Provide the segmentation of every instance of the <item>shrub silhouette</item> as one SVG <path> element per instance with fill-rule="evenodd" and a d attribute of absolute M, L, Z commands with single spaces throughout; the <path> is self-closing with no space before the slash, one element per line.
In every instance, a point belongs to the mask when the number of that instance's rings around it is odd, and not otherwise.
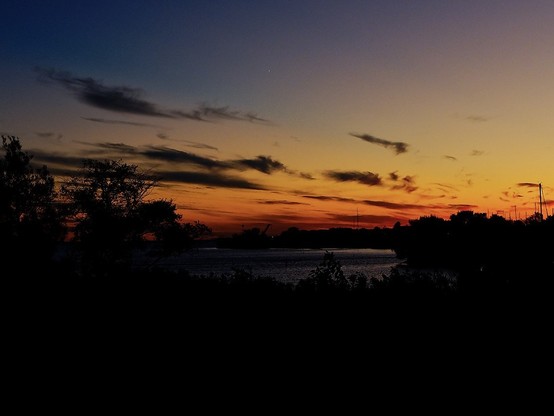
<path fill-rule="evenodd" d="M 311 292 L 314 293 L 329 293 L 334 292 L 339 293 L 343 293 L 355 290 L 360 291 L 366 289 L 368 285 L 367 277 L 359 273 L 347 277 L 342 269 L 342 264 L 335 256 L 333 252 L 325 251 L 322 261 L 315 269 L 311 271 L 309 277 L 299 281 L 297 285 L 297 291 L 305 293 Z"/>

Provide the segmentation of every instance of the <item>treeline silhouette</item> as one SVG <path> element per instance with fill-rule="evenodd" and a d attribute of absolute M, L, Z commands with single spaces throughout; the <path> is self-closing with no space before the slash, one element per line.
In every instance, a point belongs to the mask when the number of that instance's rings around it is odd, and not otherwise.
<path fill-rule="evenodd" d="M 209 227 L 200 223 L 183 223 L 172 201 L 146 199 L 159 180 L 135 166 L 112 160 L 85 160 L 80 171 L 56 185 L 46 166 L 36 168 L 31 165 L 32 156 L 23 151 L 19 139 L 13 136 L 2 136 L 3 157 L 0 161 L 0 234 L 3 244 L 0 257 L 4 283 L 26 288 L 23 292 L 39 304 L 89 313 L 101 299 L 107 311 L 133 310 L 171 317 L 202 312 L 208 315 L 225 311 L 218 319 L 249 320 L 272 316 L 289 321 L 314 318 L 319 323 L 354 321 L 367 317 L 401 314 L 408 322 L 423 313 L 430 320 L 445 319 L 444 310 L 457 315 L 469 305 L 545 304 L 537 301 L 551 296 L 554 276 L 554 218 L 535 215 L 522 221 L 507 220 L 501 217 L 465 211 L 452 215 L 449 220 L 427 216 L 391 228 L 357 229 L 341 228 L 308 231 L 292 227 L 276 236 L 267 236 L 267 229 L 252 228 L 218 241 L 220 247 L 260 248 L 277 247 L 355 247 L 392 248 L 408 267 L 393 269 L 379 279 L 369 279 L 361 274 L 346 276 L 332 252 L 326 252 L 321 264 L 295 286 L 241 270 L 222 275 L 194 276 L 184 270 L 175 272 L 156 266 L 156 260 L 194 247 L 199 238 L 209 235 Z M 151 258 L 148 268 L 135 269 L 133 257 L 138 252 Z M 429 269 L 448 268 L 456 273 L 448 274 Z"/>
<path fill-rule="evenodd" d="M 259 249 L 270 248 L 364 248 L 387 249 L 393 247 L 393 229 L 377 227 L 371 229 L 361 228 L 357 229 L 349 228 L 336 228 L 313 230 L 303 230 L 296 227 L 291 227 L 277 235 L 271 236 L 265 231 L 257 227 L 253 227 L 234 234 L 230 237 L 223 237 L 216 240 L 217 247 L 223 248 Z"/>

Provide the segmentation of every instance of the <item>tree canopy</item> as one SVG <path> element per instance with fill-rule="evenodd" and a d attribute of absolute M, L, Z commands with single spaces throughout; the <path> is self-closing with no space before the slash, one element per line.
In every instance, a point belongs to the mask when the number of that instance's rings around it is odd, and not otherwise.
<path fill-rule="evenodd" d="M 0 260 L 12 270 L 29 270 L 45 272 L 69 229 L 71 238 L 71 261 L 82 274 L 89 276 L 102 276 L 113 275 L 128 269 L 133 264 L 133 255 L 153 255 L 157 258 L 178 253 L 191 247 L 195 239 L 212 232 L 207 226 L 198 222 L 185 224 L 174 203 L 170 200 L 147 198 L 158 182 L 154 176 L 120 160 L 84 160 L 81 168 L 56 191 L 55 181 L 45 165 L 37 169 L 31 165 L 32 156 L 23 150 L 19 138 L 5 135 L 1 139 L 4 156 L 0 161 L 0 237 L 3 243 Z"/>
<path fill-rule="evenodd" d="M 50 174 L 46 166 L 35 168 L 31 165 L 32 156 L 23 150 L 19 139 L 14 136 L 2 135 L 2 149 L 4 153 L 4 157 L 0 159 L 0 237 L 3 243 L 2 258 L 4 265 L 13 265 L 17 270 L 40 269 L 53 253 L 55 243 L 63 238 L 65 230 L 56 201 L 54 179 Z"/>
<path fill-rule="evenodd" d="M 190 224 L 181 223 L 182 216 L 176 212 L 176 205 L 170 200 L 146 200 L 149 193 L 157 184 L 157 178 L 140 170 L 137 166 L 114 160 L 85 160 L 81 169 L 62 186 L 61 191 L 75 225 L 74 232 L 74 240 L 79 243 L 82 255 L 82 263 L 86 270 L 96 275 L 110 273 L 129 266 L 135 249 L 145 248 L 147 240 L 157 242 L 154 250 L 149 250 L 149 254 L 165 255 L 179 252 L 190 247 L 194 239 L 210 232 L 208 227 L 200 223 Z"/>

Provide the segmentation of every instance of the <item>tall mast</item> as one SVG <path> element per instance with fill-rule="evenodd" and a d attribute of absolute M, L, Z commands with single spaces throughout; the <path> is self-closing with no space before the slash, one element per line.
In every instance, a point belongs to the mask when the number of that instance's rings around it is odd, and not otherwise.
<path fill-rule="evenodd" d="M 539 207 L 540 217 L 541 221 L 543 219 L 543 215 L 542 206 L 543 205 L 542 198 L 542 185 L 543 184 L 539 183 Z"/>

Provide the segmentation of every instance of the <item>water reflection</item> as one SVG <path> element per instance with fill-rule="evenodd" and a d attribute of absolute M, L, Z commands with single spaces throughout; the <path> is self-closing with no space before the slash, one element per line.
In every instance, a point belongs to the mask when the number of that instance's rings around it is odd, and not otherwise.
<path fill-rule="evenodd" d="M 254 250 L 202 248 L 162 260 L 158 265 L 174 270 L 188 270 L 191 274 L 208 276 L 212 274 L 219 275 L 232 273 L 233 269 L 241 269 L 249 271 L 254 275 L 274 278 L 281 281 L 295 283 L 299 280 L 307 277 L 322 261 L 325 251 L 334 253 L 335 258 L 339 261 L 346 276 L 360 272 L 369 278 L 374 277 L 379 278 L 401 262 L 392 250 L 382 249 L 280 249 Z"/>

